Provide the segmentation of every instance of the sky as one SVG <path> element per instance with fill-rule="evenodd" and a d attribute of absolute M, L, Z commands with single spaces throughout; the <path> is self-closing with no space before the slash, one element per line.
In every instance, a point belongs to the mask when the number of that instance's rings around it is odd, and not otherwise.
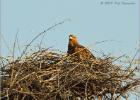
<path fill-rule="evenodd" d="M 62 21 L 66 20 L 64 24 L 60 25 L 45 33 L 43 41 L 43 47 L 46 48 L 51 47 L 54 49 L 58 49 L 64 52 L 67 52 L 68 38 L 69 34 L 73 34 L 78 37 L 79 43 L 89 48 L 96 56 L 100 56 L 101 52 L 105 54 L 110 54 L 114 56 L 119 56 L 125 54 L 133 58 L 138 48 L 139 36 L 139 0 L 1 0 L 1 31 L 2 37 L 1 49 L 2 47 L 1 54 L 3 56 L 7 56 L 11 55 L 8 49 L 12 49 L 16 34 L 18 33 L 18 41 L 21 51 L 24 49 L 25 45 L 27 45 L 36 35 L 45 30 L 49 27 L 53 25 Z M 40 37 L 33 43 L 33 47 L 38 44 L 42 37 Z M 100 44 L 94 44 L 97 42 L 103 41 L 106 40 L 108 41 Z M 16 54 L 19 55 L 20 53 L 16 48 Z"/>

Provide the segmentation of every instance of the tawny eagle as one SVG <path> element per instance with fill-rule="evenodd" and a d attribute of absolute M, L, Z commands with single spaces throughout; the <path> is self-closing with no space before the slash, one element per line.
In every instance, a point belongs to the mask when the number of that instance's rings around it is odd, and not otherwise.
<path fill-rule="evenodd" d="M 67 50 L 68 55 L 74 55 L 74 57 L 78 60 L 84 60 L 95 59 L 95 56 L 85 47 L 79 44 L 77 40 L 77 37 L 73 35 L 69 35 L 68 52 Z"/>

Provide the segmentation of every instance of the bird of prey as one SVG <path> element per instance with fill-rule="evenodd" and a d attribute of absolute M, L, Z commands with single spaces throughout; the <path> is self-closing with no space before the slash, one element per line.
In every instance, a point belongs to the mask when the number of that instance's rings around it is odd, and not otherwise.
<path fill-rule="evenodd" d="M 76 60 L 81 60 L 79 61 L 84 60 L 95 59 L 95 56 L 85 47 L 79 44 L 77 40 L 77 37 L 73 35 L 69 35 L 68 52 L 67 50 L 68 55 L 70 55 L 74 56 Z"/>

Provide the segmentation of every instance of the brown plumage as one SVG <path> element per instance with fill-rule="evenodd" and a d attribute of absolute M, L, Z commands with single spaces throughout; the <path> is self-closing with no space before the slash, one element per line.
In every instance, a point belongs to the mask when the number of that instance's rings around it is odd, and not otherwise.
<path fill-rule="evenodd" d="M 86 48 L 78 43 L 77 38 L 77 37 L 73 35 L 69 35 L 68 52 L 67 50 L 68 55 L 73 54 L 75 58 L 75 59 L 80 60 L 84 60 L 95 59 L 95 55 L 94 57 L 93 54 Z"/>

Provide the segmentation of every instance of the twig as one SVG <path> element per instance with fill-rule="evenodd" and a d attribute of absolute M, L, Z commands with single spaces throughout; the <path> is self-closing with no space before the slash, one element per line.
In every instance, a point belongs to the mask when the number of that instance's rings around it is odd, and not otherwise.
<path fill-rule="evenodd" d="M 63 21 L 62 21 L 58 23 L 55 24 L 42 32 L 41 32 L 32 39 L 27 45 L 23 51 L 20 57 L 18 58 L 22 58 L 22 57 L 26 52 L 29 46 L 40 36 L 50 30 L 56 27 L 57 26 L 62 24 L 66 22 L 67 21 L 69 20 L 65 20 Z"/>
<path fill-rule="evenodd" d="M 129 67 L 131 67 L 132 64 L 134 60 L 140 51 L 140 47 L 136 52 L 130 63 Z"/>
<path fill-rule="evenodd" d="M 14 62 L 15 55 L 15 51 L 17 38 L 18 36 L 19 30 L 18 30 L 15 36 L 15 40 L 14 41 L 12 54 L 13 60 Z"/>

